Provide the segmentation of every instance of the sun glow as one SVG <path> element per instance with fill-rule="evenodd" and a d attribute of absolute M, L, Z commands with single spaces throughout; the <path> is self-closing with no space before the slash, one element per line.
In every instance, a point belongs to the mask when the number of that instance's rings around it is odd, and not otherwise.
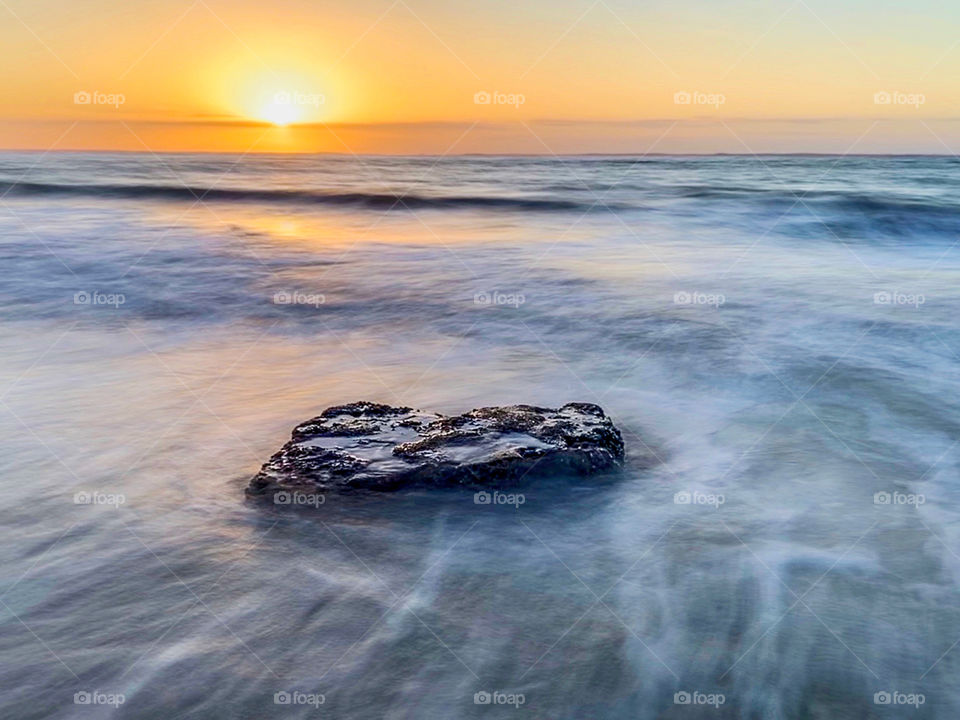
<path fill-rule="evenodd" d="M 249 76 L 236 84 L 234 105 L 239 113 L 251 119 L 267 122 L 279 127 L 288 126 L 292 124 L 318 122 L 326 118 L 327 102 L 322 83 L 308 73 L 293 71 L 270 71 Z"/>
<path fill-rule="evenodd" d="M 259 118 L 280 127 L 286 126 L 296 122 L 302 120 L 303 114 L 300 108 L 289 103 L 278 102 L 275 100 L 264 105 L 260 110 L 258 114 Z"/>

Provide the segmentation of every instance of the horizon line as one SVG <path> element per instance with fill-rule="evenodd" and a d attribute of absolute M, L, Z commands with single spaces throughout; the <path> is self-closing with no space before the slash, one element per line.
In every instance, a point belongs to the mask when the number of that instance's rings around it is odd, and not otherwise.
<path fill-rule="evenodd" d="M 915 157 L 955 159 L 960 160 L 960 156 L 947 152 L 934 153 L 916 152 L 901 152 L 897 153 L 879 152 L 874 153 L 812 152 L 792 151 L 778 152 L 592 152 L 520 153 L 498 152 L 441 153 L 360 153 L 320 151 L 247 151 L 198 150 L 151 150 L 48 148 L 0 148 L 0 154 L 28 154 L 39 153 L 47 155 L 65 154 L 140 155 L 220 155 L 287 156 L 291 155 L 314 156 L 412 158 L 526 157 L 530 158 L 601 157 L 780 157 L 845 157 L 908 158 Z"/>
<path fill-rule="evenodd" d="M 664 125 L 685 123 L 706 124 L 731 122 L 765 124 L 817 124 L 859 122 L 891 122 L 915 121 L 960 123 L 960 116 L 952 115 L 908 115 L 792 116 L 767 116 L 699 114 L 679 117 L 673 116 L 638 118 L 574 118 L 552 117 L 476 119 L 387 120 L 381 121 L 357 120 L 305 121 L 279 125 L 266 120 L 231 116 L 197 116 L 178 118 L 131 117 L 100 115 L 85 117 L 0 117 L 0 124 L 79 124 L 106 125 L 117 123 L 139 125 L 195 127 L 262 128 L 281 130 L 311 130 L 336 129 L 340 130 L 415 129 L 475 127 L 479 129 L 508 127 L 521 123 L 560 127 L 583 126 L 618 127 L 659 127 Z"/>

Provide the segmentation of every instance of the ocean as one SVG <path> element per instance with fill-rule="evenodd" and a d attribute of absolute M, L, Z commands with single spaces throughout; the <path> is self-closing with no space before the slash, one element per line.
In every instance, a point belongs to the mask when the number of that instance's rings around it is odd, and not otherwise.
<path fill-rule="evenodd" d="M 732 156 L 430 157 L 33 153 L 0 153 L 0 519 L 0 714 L 6 718 L 830 718 L 955 718 L 960 712 L 960 483 L 956 445 L 960 434 L 960 161 L 947 157 Z M 547 477 L 521 488 L 523 502 L 476 503 L 472 489 L 326 497 L 318 506 L 293 508 L 249 503 L 242 489 L 296 424 L 335 404 L 363 399 L 451 414 L 491 404 L 597 402 L 621 428 L 628 452 L 624 471 L 590 478 Z"/>

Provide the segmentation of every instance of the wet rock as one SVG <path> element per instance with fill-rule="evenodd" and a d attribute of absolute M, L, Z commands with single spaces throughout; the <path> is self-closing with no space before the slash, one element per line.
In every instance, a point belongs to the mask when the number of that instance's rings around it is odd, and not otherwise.
<path fill-rule="evenodd" d="M 295 427 L 290 440 L 264 464 L 245 491 L 251 496 L 268 496 L 280 491 L 317 493 L 357 489 L 388 491 L 414 486 L 504 488 L 533 477 L 559 473 L 586 474 L 618 467 L 624 459 L 624 445 L 619 431 L 598 405 L 572 402 L 558 409 L 521 405 L 478 408 L 462 415 L 447 416 L 368 402 L 359 402 L 329 408 L 318 416 Z"/>

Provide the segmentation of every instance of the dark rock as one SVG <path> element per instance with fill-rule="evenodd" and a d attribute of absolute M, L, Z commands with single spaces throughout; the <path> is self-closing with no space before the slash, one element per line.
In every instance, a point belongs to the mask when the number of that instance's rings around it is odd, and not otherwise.
<path fill-rule="evenodd" d="M 480 408 L 458 416 L 446 416 L 368 402 L 358 402 L 331 408 L 294 428 L 291 440 L 269 459 L 251 481 L 246 492 L 252 496 L 269 496 L 278 491 L 313 493 L 357 489 L 389 491 L 411 486 L 502 488 L 519 484 L 521 480 L 553 473 L 587 474 L 621 466 L 624 456 L 624 445 L 619 431 L 598 405 L 572 402 L 556 410 L 526 405 Z"/>

